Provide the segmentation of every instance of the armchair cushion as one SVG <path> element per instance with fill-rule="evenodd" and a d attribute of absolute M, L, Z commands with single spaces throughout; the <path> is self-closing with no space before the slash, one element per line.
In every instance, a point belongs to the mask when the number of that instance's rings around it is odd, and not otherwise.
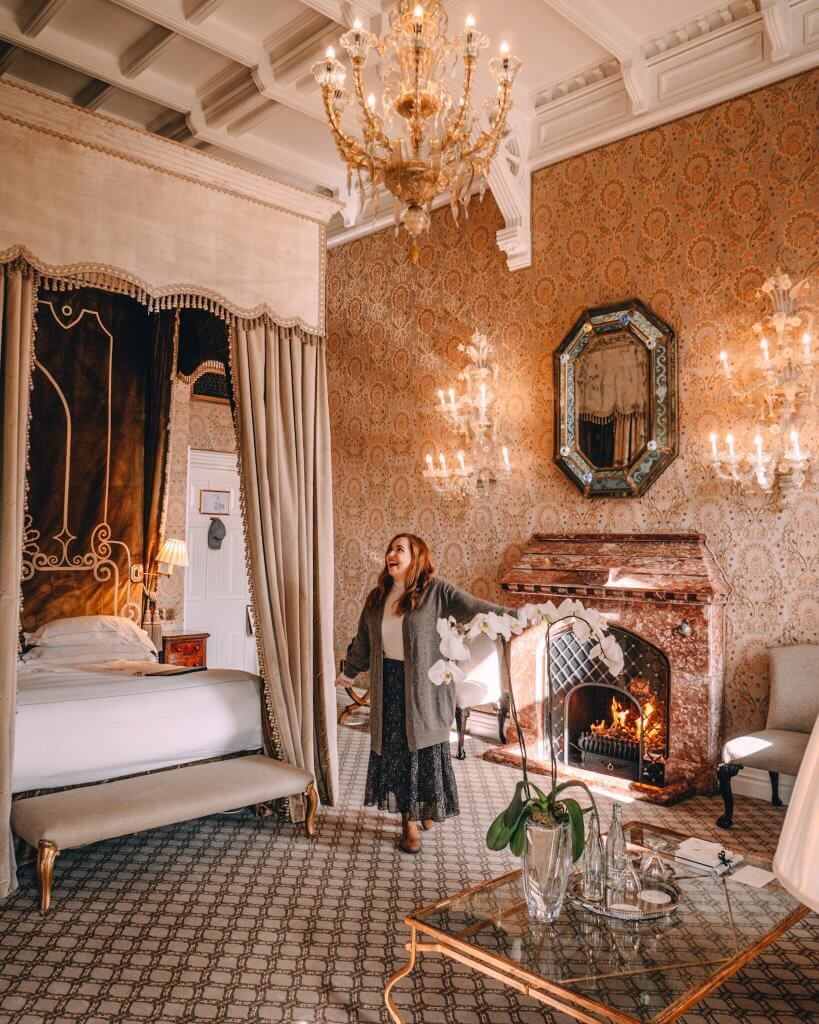
<path fill-rule="evenodd" d="M 735 762 L 745 767 L 749 767 L 796 776 L 809 740 L 809 733 L 805 733 L 775 729 L 767 729 L 762 731 L 736 737 L 726 743 L 723 749 L 722 760 L 725 764 Z"/>
<path fill-rule="evenodd" d="M 483 634 L 470 641 L 471 658 L 463 667 L 466 674 L 464 681 L 455 685 L 456 707 L 467 708 L 482 704 L 498 702 L 501 696 L 508 688 L 505 683 L 506 671 L 501 642 L 491 640 Z"/>
<path fill-rule="evenodd" d="M 786 730 L 809 735 L 819 714 L 819 644 L 805 644 L 771 649 L 768 653 L 769 661 L 770 701 L 767 725 L 768 730 Z"/>

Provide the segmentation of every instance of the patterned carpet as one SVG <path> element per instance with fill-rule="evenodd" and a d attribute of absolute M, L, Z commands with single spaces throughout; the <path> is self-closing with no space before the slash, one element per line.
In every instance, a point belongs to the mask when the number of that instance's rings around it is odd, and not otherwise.
<path fill-rule="evenodd" d="M 368 750 L 368 736 L 354 720 L 340 730 L 343 793 L 338 807 L 321 812 L 316 840 L 308 843 L 302 828 L 245 814 L 217 817 L 65 853 L 56 864 L 53 910 L 45 919 L 37 913 L 32 866 L 21 868 L 21 889 L 0 908 L 0 1024 L 71 1022 L 275 1021 L 290 1024 L 366 1024 L 389 1021 L 383 1003 L 384 979 L 404 961 L 404 913 L 508 869 L 511 859 L 486 850 L 482 838 L 491 819 L 508 799 L 515 772 L 480 760 L 481 738 L 468 740 L 468 760 L 455 764 L 463 814 L 424 836 L 422 853 L 413 859 L 396 851 L 394 819 L 361 806 Z M 791 1024 L 819 1020 L 819 918 L 810 915 L 752 964 L 682 1018 L 688 1024 Z M 530 1024 L 568 1020 L 469 971 L 428 956 L 397 991 L 408 1022 L 435 1024 Z M 771 854 L 785 813 L 761 802 L 738 799 L 733 845 Z M 717 800 L 699 798 L 666 810 L 639 804 L 628 806 L 626 816 L 658 821 L 683 831 L 716 837 Z"/>

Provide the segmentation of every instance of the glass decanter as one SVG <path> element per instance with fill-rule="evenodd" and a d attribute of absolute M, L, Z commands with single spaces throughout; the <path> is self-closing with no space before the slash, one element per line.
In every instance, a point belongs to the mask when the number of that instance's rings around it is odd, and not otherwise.
<path fill-rule="evenodd" d="M 594 812 L 590 817 L 581 865 L 581 878 L 582 894 L 585 899 L 593 902 L 597 902 L 603 899 L 605 891 L 606 869 L 606 859 L 599 827 L 598 815 Z"/>

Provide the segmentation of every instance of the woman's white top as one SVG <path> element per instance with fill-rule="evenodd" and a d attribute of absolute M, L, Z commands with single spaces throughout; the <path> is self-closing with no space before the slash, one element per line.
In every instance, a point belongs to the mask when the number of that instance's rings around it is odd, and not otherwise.
<path fill-rule="evenodd" d="M 383 656 L 388 659 L 404 661 L 403 626 L 403 614 L 396 611 L 395 603 L 402 595 L 405 588 L 403 583 L 394 580 L 392 588 L 387 596 L 382 619 L 382 638 Z"/>

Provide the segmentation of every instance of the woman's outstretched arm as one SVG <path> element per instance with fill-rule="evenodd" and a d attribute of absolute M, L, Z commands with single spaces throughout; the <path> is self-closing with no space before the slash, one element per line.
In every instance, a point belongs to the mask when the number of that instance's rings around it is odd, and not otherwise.
<path fill-rule="evenodd" d="M 459 622 L 464 622 L 479 614 L 490 612 L 501 614 L 516 614 L 515 609 L 510 608 L 488 602 L 476 597 L 452 584 L 447 581 L 441 581 L 444 600 L 444 611 L 447 616 L 451 615 Z"/>
<path fill-rule="evenodd" d="M 367 671 L 370 666 L 370 651 L 369 632 L 367 620 L 367 611 L 366 606 L 361 613 L 356 636 L 349 645 L 347 649 L 343 674 L 347 679 L 352 680 L 360 673 Z"/>

